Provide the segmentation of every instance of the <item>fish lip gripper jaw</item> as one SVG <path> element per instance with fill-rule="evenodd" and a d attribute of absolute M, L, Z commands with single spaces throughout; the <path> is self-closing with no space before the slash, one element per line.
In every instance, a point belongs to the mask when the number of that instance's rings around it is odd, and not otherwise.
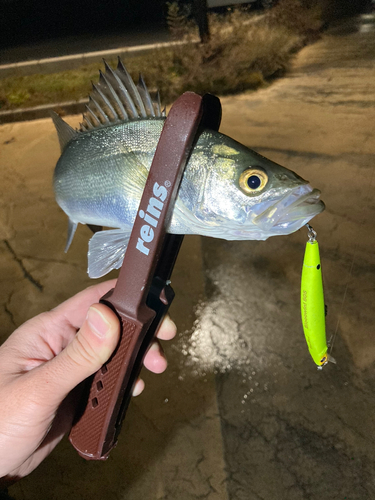
<path fill-rule="evenodd" d="M 149 173 L 123 263 L 116 286 L 102 298 L 101 302 L 110 307 L 118 316 L 122 327 L 120 341 L 109 361 L 95 374 L 86 381 L 85 389 L 69 436 L 70 442 L 83 458 L 91 460 L 105 460 L 116 444 L 136 380 L 141 369 L 144 357 L 174 297 L 174 292 L 170 285 L 170 278 L 184 235 L 170 235 L 165 230 L 171 217 L 180 182 L 190 153 L 201 128 L 219 129 L 221 118 L 221 106 L 218 97 L 208 94 L 203 97 L 188 91 L 180 97 L 172 107 L 165 122 Z"/>

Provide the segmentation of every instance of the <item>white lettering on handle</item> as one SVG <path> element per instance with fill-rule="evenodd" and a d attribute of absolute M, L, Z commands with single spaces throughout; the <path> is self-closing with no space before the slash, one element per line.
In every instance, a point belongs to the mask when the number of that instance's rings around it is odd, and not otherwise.
<path fill-rule="evenodd" d="M 148 205 L 146 213 L 142 210 L 139 211 L 138 215 L 148 223 L 143 225 L 140 230 L 140 236 L 136 245 L 136 248 L 142 253 L 147 256 L 150 250 L 144 243 L 151 243 L 154 238 L 154 231 L 151 226 L 155 228 L 158 226 L 159 219 L 164 206 L 164 203 L 168 195 L 167 189 L 155 182 L 153 189 L 154 196 L 149 199 Z"/>

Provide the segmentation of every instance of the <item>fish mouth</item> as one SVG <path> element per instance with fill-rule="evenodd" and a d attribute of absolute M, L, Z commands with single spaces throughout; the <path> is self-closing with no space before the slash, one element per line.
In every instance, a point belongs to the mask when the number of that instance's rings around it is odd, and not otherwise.
<path fill-rule="evenodd" d="M 307 223 L 315 216 L 323 211 L 325 207 L 324 203 L 320 199 L 321 192 L 307 184 L 298 187 L 293 190 L 276 203 L 274 203 L 253 219 L 254 224 L 263 231 L 272 233 L 268 235 L 285 234 L 289 234 L 297 230 Z"/>
<path fill-rule="evenodd" d="M 305 224 L 315 216 L 323 211 L 325 208 L 324 202 L 320 200 L 320 196 L 321 192 L 317 189 L 315 189 L 310 193 L 308 193 L 300 198 L 287 208 L 289 209 L 284 213 L 275 226 L 285 227 L 285 225 L 292 224 L 303 219 L 304 223 Z"/>

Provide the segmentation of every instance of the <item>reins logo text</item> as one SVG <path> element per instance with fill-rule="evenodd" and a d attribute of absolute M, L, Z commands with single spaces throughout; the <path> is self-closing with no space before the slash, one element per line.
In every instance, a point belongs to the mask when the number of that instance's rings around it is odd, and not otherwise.
<path fill-rule="evenodd" d="M 140 235 L 136 247 L 141 253 L 148 255 L 150 248 L 145 245 L 152 242 L 154 238 L 154 232 L 153 228 L 157 228 L 162 209 L 164 208 L 164 203 L 167 197 L 168 193 L 167 189 L 155 182 L 153 189 L 154 197 L 149 198 L 148 206 L 145 214 L 144 210 L 140 210 L 138 215 L 147 223 L 142 226 L 140 230 Z"/>

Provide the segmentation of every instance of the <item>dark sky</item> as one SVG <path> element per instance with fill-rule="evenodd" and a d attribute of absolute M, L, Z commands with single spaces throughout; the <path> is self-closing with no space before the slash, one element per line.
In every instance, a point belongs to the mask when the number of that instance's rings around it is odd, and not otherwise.
<path fill-rule="evenodd" d="M 166 0 L 60 0 L 56 1 L 46 0 L 0 0 L 0 43 L 2 47 L 6 47 L 53 38 L 58 38 L 69 35 L 89 34 L 118 33 L 127 29 L 134 29 L 138 26 L 153 23 L 158 25 L 162 24 L 165 16 Z"/>
<path fill-rule="evenodd" d="M 89 35 L 93 37 L 102 35 L 121 34 L 152 24 L 157 28 L 164 24 L 167 10 L 167 0 L 0 0 L 0 48 L 16 47 L 50 39 L 56 39 L 70 36 Z M 357 11 L 372 1 L 370 0 L 325 0 L 325 4 L 328 9 L 332 18 Z M 189 3 L 194 0 L 180 0 L 180 3 Z"/>

